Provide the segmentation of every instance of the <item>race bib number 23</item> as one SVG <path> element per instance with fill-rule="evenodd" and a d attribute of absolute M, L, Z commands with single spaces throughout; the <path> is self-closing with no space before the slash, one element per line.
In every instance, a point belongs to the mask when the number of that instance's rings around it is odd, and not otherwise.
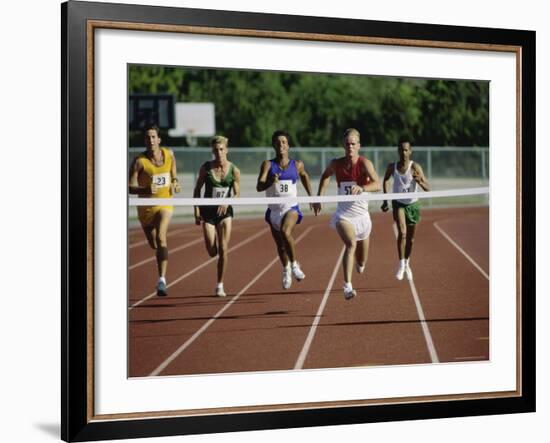
<path fill-rule="evenodd" d="M 158 187 L 161 188 L 168 187 L 170 184 L 170 173 L 163 173 L 161 174 L 156 174 L 152 176 L 152 183 Z"/>

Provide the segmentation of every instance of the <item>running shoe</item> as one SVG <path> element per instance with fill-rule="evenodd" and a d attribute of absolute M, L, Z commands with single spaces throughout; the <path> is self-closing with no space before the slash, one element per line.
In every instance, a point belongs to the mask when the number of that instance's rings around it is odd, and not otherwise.
<path fill-rule="evenodd" d="M 403 279 L 406 268 L 407 267 L 403 266 L 400 264 L 396 273 L 396 278 L 397 280 L 401 280 Z"/>
<path fill-rule="evenodd" d="M 216 287 L 215 291 L 215 295 L 218 297 L 225 297 L 226 295 L 226 294 L 223 287 Z"/>
<path fill-rule="evenodd" d="M 166 283 L 164 281 L 160 280 L 159 280 L 157 284 L 157 296 L 163 297 L 168 295 Z"/>
<path fill-rule="evenodd" d="M 305 275 L 301 269 L 298 263 L 296 263 L 296 264 L 292 266 L 292 274 L 297 281 L 299 282 L 305 278 Z"/>
<path fill-rule="evenodd" d="M 291 287 L 292 281 L 292 277 L 290 268 L 287 268 L 283 269 L 282 281 L 282 285 L 283 289 L 288 289 Z"/>
<path fill-rule="evenodd" d="M 408 280 L 413 280 L 413 274 L 411 269 L 409 265 L 407 264 L 405 268 L 405 274 Z"/>
<path fill-rule="evenodd" d="M 356 265 L 356 269 L 357 273 L 361 274 L 363 273 L 365 269 L 365 265 L 359 265 L 357 262 Z"/>
<path fill-rule="evenodd" d="M 352 288 L 350 288 L 344 287 L 344 296 L 345 300 L 349 300 L 356 296 L 356 290 L 355 290 Z"/>

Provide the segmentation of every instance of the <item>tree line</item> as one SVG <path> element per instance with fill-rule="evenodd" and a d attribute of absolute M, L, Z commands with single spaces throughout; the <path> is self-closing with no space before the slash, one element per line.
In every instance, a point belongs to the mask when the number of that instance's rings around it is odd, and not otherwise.
<path fill-rule="evenodd" d="M 361 75 L 281 72 L 225 69 L 186 69 L 174 67 L 132 65 L 129 70 L 129 93 L 173 94 L 176 102 L 211 102 L 215 104 L 216 132 L 229 138 L 231 146 L 270 146 L 271 135 L 276 128 L 289 131 L 294 146 L 314 147 L 339 146 L 343 131 L 349 127 L 355 127 L 361 132 L 361 144 L 365 146 L 394 146 L 401 134 L 408 134 L 417 146 L 489 146 L 489 84 L 485 81 L 478 81 L 376 77 Z M 163 143 L 170 146 L 185 146 L 185 138 L 171 139 L 163 133 Z M 142 146 L 140 133 L 130 132 L 130 146 Z M 206 146 L 209 140 L 200 140 L 199 145 Z"/>

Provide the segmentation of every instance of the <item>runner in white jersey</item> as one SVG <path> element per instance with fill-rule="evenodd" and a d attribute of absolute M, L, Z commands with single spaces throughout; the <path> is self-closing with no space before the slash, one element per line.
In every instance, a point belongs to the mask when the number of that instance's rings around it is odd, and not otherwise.
<path fill-rule="evenodd" d="M 411 160 L 403 173 L 399 172 L 398 162 L 393 162 L 393 170 L 392 179 L 393 177 L 392 193 L 413 193 L 417 192 L 417 183 L 414 179 L 412 174 L 412 170 L 414 162 Z M 407 198 L 403 199 L 398 199 L 395 201 L 405 205 L 409 205 L 413 203 L 418 201 L 418 198 Z"/>
<path fill-rule="evenodd" d="M 406 274 L 408 280 L 412 280 L 413 276 L 409 261 L 412 250 L 417 225 L 420 220 L 420 210 L 418 198 L 404 198 L 392 200 L 393 218 L 398 229 L 397 244 L 399 263 L 396 278 L 401 281 Z M 419 187 L 425 191 L 430 191 L 429 185 L 419 164 L 411 160 L 412 152 L 411 144 L 408 137 L 400 137 L 398 146 L 399 161 L 388 164 L 383 181 L 384 192 L 387 193 L 389 180 L 393 178 L 393 193 L 416 193 Z M 388 204 L 386 199 L 381 206 L 382 211 L 388 211 Z"/>
<path fill-rule="evenodd" d="M 299 178 L 309 196 L 311 193 L 311 186 L 309 177 L 302 161 L 289 159 L 290 137 L 286 131 L 278 130 L 272 134 L 272 144 L 276 155 L 275 159 L 267 160 L 262 163 L 257 183 L 257 192 L 266 192 L 266 197 L 297 197 L 297 183 Z M 298 282 L 304 279 L 305 275 L 297 262 L 295 242 L 292 233 L 295 226 L 301 222 L 303 215 L 297 203 L 292 201 L 268 205 L 264 220 L 270 225 L 272 235 L 277 247 L 278 254 L 283 267 L 282 285 L 284 289 L 289 289 L 292 282 L 292 275 Z"/>
<path fill-rule="evenodd" d="M 344 298 L 348 300 L 354 297 L 356 293 L 352 286 L 352 271 L 355 260 L 358 273 L 363 273 L 367 261 L 369 245 L 369 237 L 372 225 L 368 209 L 368 201 L 358 201 L 349 202 L 339 202 L 336 211 L 331 220 L 331 226 L 335 228 L 345 245 L 345 251 L 343 259 L 344 287 Z M 375 192 L 381 189 L 380 181 L 371 161 L 364 157 L 359 155 L 360 145 L 360 135 L 358 131 L 352 128 L 345 131 L 343 140 L 345 152 L 345 156 L 337 159 L 333 159 L 321 176 L 318 192 L 319 196 L 323 194 L 329 182 L 332 175 L 336 175 L 339 195 L 358 195 L 364 192 Z M 320 203 L 315 203 L 314 210 L 317 214 L 321 209 Z"/>

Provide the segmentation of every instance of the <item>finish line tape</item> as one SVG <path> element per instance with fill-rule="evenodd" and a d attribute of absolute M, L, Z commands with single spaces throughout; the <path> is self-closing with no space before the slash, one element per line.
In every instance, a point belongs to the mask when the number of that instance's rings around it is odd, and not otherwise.
<path fill-rule="evenodd" d="M 252 205 L 282 204 L 286 203 L 297 204 L 344 202 L 363 201 L 376 201 L 406 199 L 419 198 L 419 199 L 430 198 L 480 195 L 489 194 L 489 187 L 482 187 L 480 188 L 471 188 L 425 192 L 405 193 L 364 193 L 357 195 L 338 195 L 316 196 L 288 197 L 263 197 L 221 198 L 135 198 L 133 197 L 129 199 L 129 206 L 155 206 L 159 205 L 178 206 L 187 206 Z"/>

